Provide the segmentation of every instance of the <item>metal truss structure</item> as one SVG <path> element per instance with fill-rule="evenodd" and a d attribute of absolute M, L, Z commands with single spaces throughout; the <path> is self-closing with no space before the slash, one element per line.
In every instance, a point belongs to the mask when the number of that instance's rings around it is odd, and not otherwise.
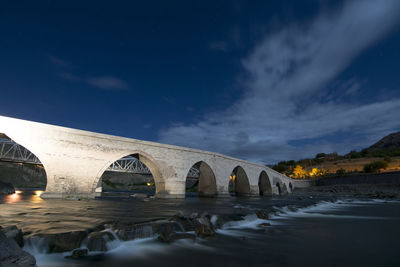
<path fill-rule="evenodd" d="M 140 161 L 134 157 L 130 156 L 128 156 L 120 159 L 111 164 L 107 171 L 133 173 L 145 175 L 151 175 L 151 172 L 144 163 Z M 193 178 L 197 178 L 200 174 L 198 169 L 193 167 L 189 170 L 188 177 Z"/>
<path fill-rule="evenodd" d="M 41 163 L 39 159 L 32 153 L 24 147 L 19 145 L 16 143 L 8 139 L 2 138 L 0 138 L 0 160 L 4 161 L 8 161 L 22 163 L 36 164 L 41 165 Z"/>
<path fill-rule="evenodd" d="M 11 140 L 4 138 L 0 138 L 0 160 L 3 161 L 41 165 L 40 160 L 32 153 L 24 147 L 16 143 Z M 134 157 L 130 156 L 120 159 L 111 164 L 106 171 L 119 172 L 132 173 L 144 175 L 152 175 L 150 171 L 145 164 L 140 161 Z M 189 171 L 188 178 L 198 178 L 200 174 L 199 169 L 192 167 Z"/>

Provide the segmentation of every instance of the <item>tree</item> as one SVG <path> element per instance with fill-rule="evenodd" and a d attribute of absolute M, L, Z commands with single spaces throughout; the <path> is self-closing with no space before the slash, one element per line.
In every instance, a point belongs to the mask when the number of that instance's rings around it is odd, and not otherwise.
<path fill-rule="evenodd" d="M 367 164 L 364 165 L 364 171 L 367 173 L 377 172 L 381 170 L 382 169 L 386 169 L 388 167 L 388 163 L 385 161 L 377 161 Z"/>
<path fill-rule="evenodd" d="M 342 168 L 341 168 L 337 170 L 336 173 L 338 175 L 344 175 L 346 172 L 346 170 Z"/>
<path fill-rule="evenodd" d="M 305 171 L 301 165 L 298 165 L 294 168 L 293 173 L 294 177 L 297 178 L 306 178 L 307 176 L 307 172 Z"/>
<path fill-rule="evenodd" d="M 326 154 L 324 153 L 318 153 L 315 157 L 316 159 L 321 158 L 322 158 L 326 157 Z"/>

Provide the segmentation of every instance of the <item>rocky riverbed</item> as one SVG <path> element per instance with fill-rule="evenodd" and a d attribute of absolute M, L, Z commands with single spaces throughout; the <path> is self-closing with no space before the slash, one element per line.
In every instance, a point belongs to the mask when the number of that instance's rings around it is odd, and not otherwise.
<path fill-rule="evenodd" d="M 212 199 L 189 197 L 184 200 L 162 200 L 150 198 L 118 198 L 81 201 L 55 200 L 44 200 L 34 194 L 22 193 L 5 196 L 1 208 L 0 223 L 3 227 L 2 232 L 7 238 L 2 237 L 2 245 L 11 248 L 6 256 L 2 255 L 1 261 L 6 263 L 11 261 L 34 265 L 35 263 L 27 252 L 37 257 L 39 266 L 63 266 L 74 260 L 76 266 L 108 266 L 116 253 L 123 251 L 124 257 L 145 247 L 152 253 L 155 248 L 165 250 L 169 247 L 179 251 L 183 249 L 179 244 L 194 248 L 208 248 L 217 251 L 222 247 L 230 248 L 252 254 L 247 248 L 276 251 L 275 247 L 270 248 L 269 242 L 277 242 L 277 246 L 284 250 L 290 249 L 283 244 L 294 238 L 284 233 L 292 229 L 281 225 L 282 220 L 289 218 L 317 218 L 307 234 L 311 236 L 315 235 L 314 229 L 328 225 L 333 228 L 320 231 L 331 231 L 337 224 L 336 220 L 342 216 L 335 213 L 337 208 L 352 207 L 353 203 L 369 203 L 380 206 L 358 217 L 358 209 L 354 210 L 342 218 L 374 218 L 385 206 L 388 210 L 386 222 L 395 221 L 381 230 L 390 231 L 397 228 L 391 228 L 400 218 L 396 217 L 400 195 L 400 185 L 354 185 L 343 185 L 321 186 L 295 190 L 292 195 L 265 197 Z M 234 266 L 245 264 L 245 259 L 231 252 L 224 252 L 238 259 L 230 264 Z M 145 264 L 139 256 L 120 266 L 131 266 L 132 263 Z M 216 261 L 212 266 L 224 263 L 223 259 L 212 254 Z M 368 229 L 379 232 L 372 220 Z M 308 220 L 296 222 L 296 226 L 304 224 L 308 227 Z M 197 251 L 195 257 L 204 257 L 203 252 Z M 159 262 L 154 258 L 148 265 L 152 266 Z M 253 261 L 255 264 L 263 262 L 263 257 L 260 253 L 261 259 Z M 169 267 L 177 263 L 169 257 Z M 191 255 L 187 250 L 187 257 L 178 254 L 185 259 Z M 192 263 L 195 267 L 200 265 L 201 259 L 198 263 Z M 391 236 L 385 232 L 379 234 Z M 299 239 L 298 243 L 304 242 Z"/>
<path fill-rule="evenodd" d="M 116 220 L 102 223 L 90 229 L 51 234 L 44 234 L 32 235 L 28 232 L 24 232 L 16 226 L 9 226 L 1 230 L 3 235 L 5 234 L 8 242 L 14 243 L 18 245 L 12 247 L 17 256 L 26 257 L 27 254 L 20 254 L 20 247 L 26 246 L 31 247 L 41 243 L 41 252 L 50 253 L 71 252 L 64 257 L 74 259 L 87 257 L 90 252 L 104 252 L 108 251 L 110 247 L 110 243 L 115 240 L 124 241 L 154 237 L 160 242 L 165 243 L 170 243 L 178 240 L 185 239 L 196 240 L 197 238 L 204 239 L 213 237 L 218 229 L 222 228 L 225 223 L 232 221 L 239 221 L 243 219 L 241 215 L 234 214 L 221 216 L 214 215 L 204 212 L 202 214 L 194 213 L 187 216 L 182 213 L 177 214 L 165 219 L 154 220 L 138 223 L 134 223 L 124 222 Z M 265 210 L 258 210 L 254 212 L 259 219 L 269 220 L 269 211 Z"/>

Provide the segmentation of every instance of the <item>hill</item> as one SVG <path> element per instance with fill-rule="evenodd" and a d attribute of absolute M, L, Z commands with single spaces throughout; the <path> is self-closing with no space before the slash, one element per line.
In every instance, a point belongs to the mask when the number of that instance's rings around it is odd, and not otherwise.
<path fill-rule="evenodd" d="M 400 148 L 400 132 L 396 132 L 388 135 L 383 138 L 376 143 L 366 149 L 368 150 L 372 150 L 391 149 L 396 149 Z"/>
<path fill-rule="evenodd" d="M 344 155 L 339 155 L 336 153 L 319 153 L 313 158 L 302 159 L 297 161 L 292 160 L 288 161 L 282 161 L 272 167 L 274 169 L 288 176 L 300 178 L 349 174 L 366 172 L 387 171 L 400 171 L 400 132 L 396 132 L 388 135 L 369 147 L 361 150 L 362 151 L 351 151 Z"/>

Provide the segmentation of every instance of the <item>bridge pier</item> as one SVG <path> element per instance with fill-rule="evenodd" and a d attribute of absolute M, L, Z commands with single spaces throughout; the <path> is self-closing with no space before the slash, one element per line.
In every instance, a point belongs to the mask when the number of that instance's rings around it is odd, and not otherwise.
<path fill-rule="evenodd" d="M 186 183 L 185 179 L 180 178 L 176 177 L 172 177 L 168 178 L 164 178 L 164 190 L 156 190 L 155 198 L 171 198 L 178 199 L 185 198 L 186 190 Z"/>
<path fill-rule="evenodd" d="M 258 185 L 250 185 L 250 196 L 259 196 L 260 194 L 260 190 Z"/>

